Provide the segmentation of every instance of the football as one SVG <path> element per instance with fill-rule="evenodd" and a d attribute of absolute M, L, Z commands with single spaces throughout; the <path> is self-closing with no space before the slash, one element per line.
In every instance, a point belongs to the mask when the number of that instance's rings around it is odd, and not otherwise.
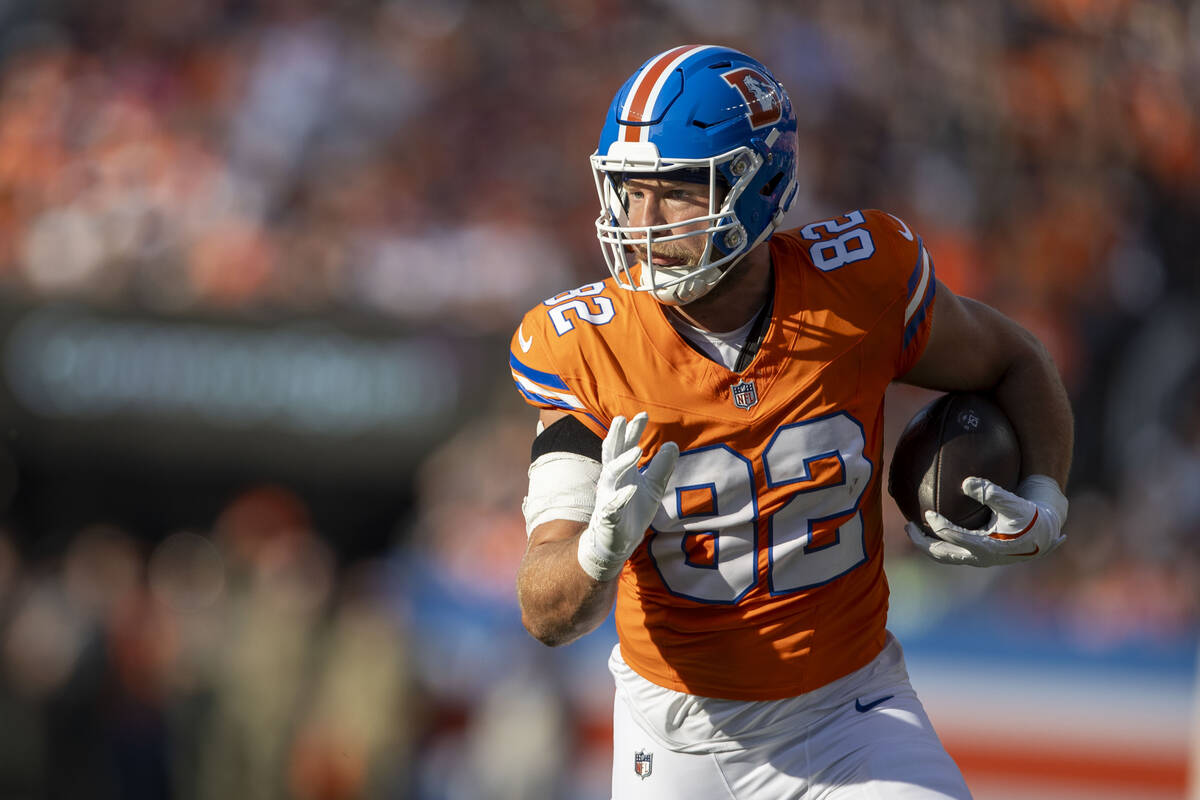
<path fill-rule="evenodd" d="M 994 401 L 982 394 L 953 392 L 941 396 L 918 411 L 906 426 L 897 443 L 889 469 L 888 490 L 905 518 L 918 524 L 927 534 L 931 533 L 924 519 L 926 510 L 935 510 L 967 530 L 985 527 L 991 516 L 991 510 L 962 493 L 961 486 L 965 477 L 980 476 L 1012 491 L 1019 480 L 1020 452 L 1018 440 L 1009 419 Z"/>

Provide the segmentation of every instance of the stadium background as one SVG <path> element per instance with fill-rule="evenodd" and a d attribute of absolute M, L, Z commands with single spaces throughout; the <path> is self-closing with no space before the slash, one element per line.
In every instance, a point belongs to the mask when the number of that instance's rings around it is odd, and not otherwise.
<path fill-rule="evenodd" d="M 716 41 L 744 49 L 770 65 L 790 91 L 800 119 L 800 222 L 866 206 L 890 209 L 923 233 L 947 285 L 997 306 L 1042 336 L 1062 369 L 1079 417 L 1068 544 L 1052 559 L 1005 571 L 942 568 L 913 554 L 890 507 L 886 540 L 895 629 L 906 645 L 915 684 L 979 798 L 1198 798 L 1195 674 L 1200 592 L 1200 4 L 1157 0 L 723 2 L 719 0 L 522 0 L 518 2 L 378 0 L 3 0 L 0 20 L 0 798 L 416 798 L 426 800 L 607 797 L 610 627 L 564 650 L 547 651 L 521 631 L 512 591 L 524 537 L 519 509 L 533 421 L 505 374 L 507 340 L 520 312 L 549 294 L 605 275 L 591 230 L 597 207 L 587 161 L 613 90 L 645 57 L 681 42 Z M 890 438 L 929 394 L 896 390 L 889 400 Z"/>

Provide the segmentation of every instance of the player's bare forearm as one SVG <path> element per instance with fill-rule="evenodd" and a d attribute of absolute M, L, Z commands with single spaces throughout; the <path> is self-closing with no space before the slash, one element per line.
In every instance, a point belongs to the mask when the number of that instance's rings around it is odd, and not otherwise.
<path fill-rule="evenodd" d="M 597 628 L 605 620 L 615 601 L 617 580 L 599 582 L 583 572 L 578 559 L 578 537 L 587 524 L 557 520 L 539 525 L 533 532 L 518 572 L 517 591 L 524 626 L 536 639 L 551 647 L 569 643 Z"/>
<path fill-rule="evenodd" d="M 1074 421 L 1069 399 L 1056 366 L 1044 346 L 1031 335 L 1022 330 L 1027 338 L 1026 350 L 1012 362 L 994 389 L 994 395 L 1012 422 L 1021 443 L 1022 460 L 1021 477 L 1035 474 L 1048 475 L 1065 488 L 1069 473 L 1073 448 Z"/>
<path fill-rule="evenodd" d="M 978 301 L 957 297 L 939 282 L 930 339 L 918 363 L 903 378 L 904 382 L 941 391 L 990 391 L 1012 421 L 1022 447 L 1021 475 L 1046 474 L 1065 487 L 1071 463 L 1074 423 L 1068 395 L 1052 358 L 1037 338 L 1005 315 Z"/>

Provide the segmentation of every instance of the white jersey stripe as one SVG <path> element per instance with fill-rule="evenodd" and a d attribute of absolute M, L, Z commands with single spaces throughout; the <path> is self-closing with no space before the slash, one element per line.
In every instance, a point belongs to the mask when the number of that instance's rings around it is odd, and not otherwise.
<path fill-rule="evenodd" d="M 573 408 L 582 410 L 584 407 L 580 400 L 574 395 L 551 389 L 545 387 L 535 383 L 514 371 L 511 372 L 516 383 L 530 392 L 545 397 L 559 400 L 568 404 Z"/>
<path fill-rule="evenodd" d="M 913 315 L 920 306 L 928 285 L 930 274 L 930 266 L 928 253 L 922 243 L 921 247 L 922 267 L 921 277 L 915 290 L 910 298 L 909 302 L 905 309 L 904 324 L 907 325 Z"/>

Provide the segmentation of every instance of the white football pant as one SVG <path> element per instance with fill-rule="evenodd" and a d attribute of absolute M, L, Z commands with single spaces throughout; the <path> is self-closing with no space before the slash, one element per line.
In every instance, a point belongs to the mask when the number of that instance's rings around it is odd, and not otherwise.
<path fill-rule="evenodd" d="M 632 672 L 615 647 L 609 664 L 617 684 L 614 712 L 613 800 L 969 800 L 970 794 L 958 768 L 943 747 L 909 681 L 900 646 L 892 636 L 880 655 L 865 667 L 816 691 L 779 701 L 751 702 L 701 698 L 658 687 Z"/>

